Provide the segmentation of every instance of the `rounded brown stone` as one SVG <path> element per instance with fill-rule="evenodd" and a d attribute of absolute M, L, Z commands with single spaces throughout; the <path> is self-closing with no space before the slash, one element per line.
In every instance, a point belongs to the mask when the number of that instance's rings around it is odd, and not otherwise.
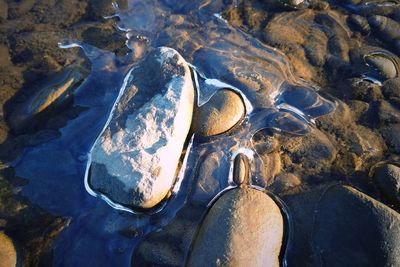
<path fill-rule="evenodd" d="M 279 256 L 281 248 L 283 235 L 283 218 L 279 208 L 276 204 L 267 194 L 252 188 L 236 188 L 223 194 L 211 208 L 204 220 L 197 235 L 187 262 L 187 266 L 279 266 Z"/>
<path fill-rule="evenodd" d="M 194 132 L 202 136 L 211 136 L 223 133 L 229 130 L 242 120 L 245 114 L 245 107 L 242 98 L 234 91 L 227 89 L 221 89 L 213 95 L 209 101 L 196 110 L 193 124 Z"/>

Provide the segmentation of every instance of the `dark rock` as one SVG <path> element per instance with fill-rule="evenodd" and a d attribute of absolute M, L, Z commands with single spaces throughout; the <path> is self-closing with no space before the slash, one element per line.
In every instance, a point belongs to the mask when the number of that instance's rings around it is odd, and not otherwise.
<path fill-rule="evenodd" d="M 175 219 L 169 224 L 161 229 L 150 233 L 139 243 L 134 252 L 132 258 L 132 266 L 160 266 L 164 265 L 173 266 L 184 266 L 186 257 L 202 216 L 205 211 L 203 207 L 199 206 L 187 205 L 177 213 Z"/>
<path fill-rule="evenodd" d="M 371 67 L 377 70 L 381 76 L 382 76 L 387 79 L 394 78 L 398 76 L 398 71 L 396 62 L 393 61 L 390 57 L 383 54 L 370 54 L 364 56 L 364 61 Z"/>
<path fill-rule="evenodd" d="M 400 204 L 400 167 L 392 164 L 384 164 L 379 166 L 374 169 L 373 177 L 382 193 L 389 199 L 399 204 Z"/>
<path fill-rule="evenodd" d="M 379 85 L 372 83 L 368 81 L 357 79 L 353 79 L 352 84 L 352 98 L 354 99 L 361 100 L 367 102 L 375 101 L 383 98 L 380 87 Z"/>
<path fill-rule="evenodd" d="M 400 111 L 397 109 L 389 102 L 382 100 L 377 103 L 377 108 L 379 119 L 381 123 L 400 123 Z"/>
<path fill-rule="evenodd" d="M 399 154 L 400 154 L 400 124 L 391 124 L 386 127 L 382 128 L 381 132 L 387 144 L 388 148 Z"/>
<path fill-rule="evenodd" d="M 82 69 L 70 67 L 63 70 L 63 71 L 52 76 L 36 86 L 31 92 L 27 99 L 19 99 L 17 94 L 10 105 L 12 108 L 6 114 L 6 118 L 12 130 L 17 133 L 20 133 L 33 128 L 38 122 L 42 121 L 48 112 L 54 111 L 58 107 L 62 107 L 69 99 L 70 101 L 72 95 L 82 82 L 87 74 Z"/>
<path fill-rule="evenodd" d="M 263 192 L 250 188 L 235 188 L 225 193 L 216 201 L 207 214 L 202 223 L 193 245 L 187 261 L 187 266 L 279 266 L 279 256 L 281 248 L 283 235 L 283 218 L 279 208 L 271 198 Z"/>
<path fill-rule="evenodd" d="M 23 15 L 24 15 L 31 10 L 35 3 L 35 0 L 23 0 L 21 1 L 14 1 L 9 4 L 8 10 L 8 14 L 9 18 L 14 19 L 22 16 Z"/>
<path fill-rule="evenodd" d="M 3 0 L 0 0 L 0 21 L 2 20 L 6 20 L 8 16 L 8 6 L 7 1 Z"/>
<path fill-rule="evenodd" d="M 390 78 L 398 77 L 399 71 L 399 61 L 398 57 L 388 51 L 378 47 L 366 46 L 365 47 L 352 49 L 350 53 L 351 63 L 352 61 L 353 70 L 360 75 L 380 81 L 384 81 Z"/>
<path fill-rule="evenodd" d="M 115 14 L 117 10 L 112 6 L 113 2 L 116 2 L 121 9 L 127 8 L 127 0 L 120 0 L 116 1 L 108 0 L 89 0 L 88 11 L 89 15 L 91 19 L 96 21 L 101 20 L 103 20 L 105 16 L 110 16 Z"/>
<path fill-rule="evenodd" d="M 364 35 L 368 34 L 370 31 L 370 27 L 366 18 L 362 16 L 354 14 L 353 14 L 349 16 L 349 20 L 350 24 L 354 26 L 354 29 L 360 32 Z"/>
<path fill-rule="evenodd" d="M 196 186 L 193 189 L 190 199 L 192 202 L 199 203 L 209 203 L 218 193 L 224 189 L 224 186 L 220 184 L 221 179 L 226 179 L 230 167 L 229 164 L 225 158 L 222 151 L 215 151 L 206 155 L 198 160 L 200 164 L 197 170 Z"/>
<path fill-rule="evenodd" d="M 400 215 L 395 211 L 364 194 L 350 187 L 341 185 L 326 186 L 310 191 L 294 195 L 287 196 L 283 198 L 289 210 L 293 224 L 291 231 L 292 235 L 291 246 L 287 258 L 287 265 L 304 266 L 320 266 L 323 262 L 327 266 L 395 266 L 400 265 L 400 255 L 398 251 L 400 244 Z"/>
<path fill-rule="evenodd" d="M 398 78 L 390 79 L 388 80 L 383 83 L 382 89 L 381 89 L 383 94 L 386 98 L 395 97 L 400 97 L 400 77 L 396 77 Z"/>
<path fill-rule="evenodd" d="M 386 17 L 378 15 L 374 15 L 369 17 L 368 20 L 370 24 L 373 29 L 382 40 L 387 42 L 389 46 L 390 45 L 394 46 L 394 47 L 399 55 L 400 52 L 399 47 L 396 47 L 393 42 L 396 40 L 399 40 L 400 36 L 400 28 L 398 22 Z"/>
<path fill-rule="evenodd" d="M 223 133 L 229 130 L 239 123 L 243 119 L 246 112 L 242 98 L 234 91 L 226 89 L 221 89 L 212 96 L 210 100 L 195 111 L 193 122 L 193 131 L 198 135 L 207 137 Z"/>
<path fill-rule="evenodd" d="M 281 194 L 292 189 L 301 185 L 301 181 L 299 177 L 293 174 L 289 173 L 284 173 L 276 176 L 275 180 L 271 186 L 270 189 L 276 194 Z"/>
<path fill-rule="evenodd" d="M 0 45 L 0 68 L 4 67 L 3 68 L 8 66 L 12 64 L 11 61 L 8 48 L 7 45 L 1 44 Z M 1 11 L 1 7 L 0 5 L 0 9 Z"/>

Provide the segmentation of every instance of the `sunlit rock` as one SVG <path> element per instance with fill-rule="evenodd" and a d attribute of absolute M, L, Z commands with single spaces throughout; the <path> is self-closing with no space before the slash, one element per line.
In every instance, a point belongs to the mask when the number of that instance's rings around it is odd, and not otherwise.
<path fill-rule="evenodd" d="M 92 162 L 89 180 L 90 186 L 96 191 L 105 195 L 111 200 L 116 203 L 135 208 L 152 208 L 165 198 L 173 185 L 176 176 L 176 172 L 184 143 L 191 124 L 192 113 L 194 100 L 194 89 L 188 64 L 175 50 L 163 47 L 148 55 L 146 59 L 129 73 L 127 79 L 127 84 L 121 96 L 117 101 L 112 117 L 101 136 L 97 140 L 92 151 Z"/>

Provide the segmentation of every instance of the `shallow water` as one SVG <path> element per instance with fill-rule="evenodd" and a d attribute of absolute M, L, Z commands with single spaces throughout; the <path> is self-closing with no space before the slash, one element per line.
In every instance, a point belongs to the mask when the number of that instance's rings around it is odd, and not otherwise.
<path fill-rule="evenodd" d="M 69 121 L 61 130 L 61 136 L 38 146 L 28 148 L 20 158 L 13 163 L 17 175 L 30 180 L 22 191 L 32 202 L 55 214 L 70 218 L 70 224 L 59 236 L 54 245 L 54 266 L 129 266 L 136 243 L 147 233 L 154 231 L 169 223 L 183 206 L 195 202 L 206 207 L 223 191 L 234 186 L 232 179 L 232 165 L 235 155 L 240 152 L 247 154 L 251 161 L 252 184 L 259 189 L 268 189 L 268 174 L 264 173 L 262 160 L 253 147 L 252 138 L 257 131 L 267 128 L 286 134 L 305 135 L 313 126 L 313 118 L 332 112 L 336 104 L 318 95 L 316 87 L 294 77 L 285 55 L 275 49 L 264 45 L 252 37 L 228 24 L 219 14 L 229 6 L 222 1 L 199 1 L 183 4 L 179 1 L 141 1 L 131 0 L 127 11 L 116 10 L 118 28 L 127 32 L 127 45 L 132 49 L 132 53 L 123 58 L 79 42 L 63 41 L 61 48 L 81 47 L 92 64 L 91 74 L 74 93 L 74 105 L 86 108 L 78 117 Z M 247 113 L 243 122 L 231 132 L 204 140 L 193 138 L 186 151 L 186 161 L 176 182 L 173 194 L 159 209 L 150 213 L 137 213 L 95 195 L 85 183 L 91 147 L 106 124 L 113 106 L 124 86 L 124 80 L 130 69 L 145 57 L 146 53 L 159 46 L 167 46 L 176 49 L 192 65 L 198 96 L 198 106 L 204 103 L 220 88 L 229 88 L 240 93 L 245 100 Z M 198 173 L 202 163 L 212 154 L 219 160 L 218 175 L 205 182 L 213 185 L 209 191 L 200 190 Z M 134 237 L 125 237 L 119 233 L 127 228 L 134 229 L 138 234 Z"/>

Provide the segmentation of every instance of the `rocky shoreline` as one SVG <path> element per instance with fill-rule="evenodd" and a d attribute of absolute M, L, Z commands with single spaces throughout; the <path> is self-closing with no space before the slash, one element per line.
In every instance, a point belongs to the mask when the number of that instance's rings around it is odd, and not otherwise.
<path fill-rule="evenodd" d="M 156 205 L 171 196 L 170 190 L 175 181 L 170 170 L 161 193 L 153 200 L 153 178 L 163 173 L 155 164 L 142 169 L 137 183 L 145 185 L 134 195 L 123 195 L 136 188 L 128 174 L 123 186 L 114 182 L 122 172 L 140 169 L 127 163 L 145 157 L 133 151 L 149 131 L 177 147 L 176 155 L 158 156 L 175 172 L 185 148 L 187 132 L 197 134 L 199 159 L 190 162 L 195 183 L 185 203 L 171 221 L 142 237 L 134 226 L 114 226 L 124 238 L 139 240 L 132 254 L 132 265 L 200 266 L 207 260 L 210 265 L 237 265 L 245 262 L 255 266 L 268 261 L 275 267 L 285 261 L 287 266 L 308 265 L 312 266 L 329 265 L 396 266 L 400 264 L 400 135 L 400 50 L 399 39 L 400 4 L 386 5 L 376 1 L 369 3 L 359 0 L 335 1 L 242 1 L 220 14 L 229 24 L 265 44 L 282 51 L 288 59 L 296 77 L 317 85 L 317 92 L 287 83 L 280 101 L 301 110 L 310 123 L 286 113 L 266 116 L 274 127 L 259 128 L 249 140 L 258 160 L 255 168 L 244 154 L 225 161 L 228 152 L 219 151 L 220 147 L 235 148 L 242 142 L 235 139 L 258 121 L 249 118 L 243 96 L 229 88 L 221 88 L 201 107 L 185 107 L 194 114 L 181 113 L 185 126 L 180 129 L 179 146 L 168 133 L 176 114 L 168 114 L 162 132 L 151 124 L 130 147 L 124 137 L 134 141 L 136 132 L 128 133 L 142 121 L 157 121 L 150 111 L 170 111 L 160 99 L 149 100 L 143 88 L 168 88 L 169 78 L 182 75 L 176 62 L 158 71 L 160 85 L 147 84 L 155 74 L 144 69 L 157 69 L 157 59 L 152 66 L 142 67 L 133 77 L 142 77 L 130 84 L 132 92 L 120 101 L 109 126 L 95 150 L 92 186 L 115 201 L 142 210 Z M 113 27 L 113 21 L 103 17 L 114 12 L 110 1 L 0 1 L 0 83 L 2 112 L 0 118 L 0 259 L 7 259 L 9 265 L 36 266 L 53 265 L 54 240 L 75 220 L 75 216 L 59 216 L 37 205 L 20 192 L 30 179 L 15 175 L 13 164 L 26 150 L 43 145 L 62 136 L 62 128 L 86 112 L 87 107 L 75 105 L 74 94 L 91 73 L 91 63 L 77 50 L 59 49 L 57 43 L 65 39 L 77 39 L 123 57 L 127 51 L 124 34 Z M 232 62 L 224 78 L 250 89 L 246 92 L 256 108 L 254 114 L 272 105 L 264 94 L 280 80 L 279 76 L 258 77 L 249 75 L 245 59 L 237 57 L 238 67 Z M 211 52 L 200 49 L 189 58 L 203 62 L 206 67 L 223 66 L 224 52 L 216 49 Z M 174 6 L 176 13 L 170 19 L 184 30 L 187 26 L 183 15 L 192 5 L 165 0 L 164 6 Z M 190 51 L 190 40 L 183 33 L 176 40 L 178 51 Z M 134 58 L 146 53 L 141 41 L 132 41 Z M 108 141 L 117 158 L 124 149 L 122 165 L 116 165 L 110 159 L 113 155 L 105 145 Z M 176 32 L 166 27 L 158 39 L 167 40 Z M 193 80 L 193 70 L 181 60 L 187 80 Z M 227 178 L 232 167 L 232 183 L 227 191 L 220 181 Z M 124 111 L 132 115 L 139 107 L 143 112 L 128 120 Z M 336 103 L 335 111 L 323 103 L 325 99 Z M 67 167 L 73 155 L 59 158 Z M 118 0 L 121 9 L 129 7 L 126 2 Z M 160 154 L 155 147 L 149 153 Z M 269 72 L 275 74 L 273 67 L 267 67 Z M 216 61 L 207 61 L 207 57 L 214 57 Z M 269 86 L 267 78 L 275 79 Z"/>

